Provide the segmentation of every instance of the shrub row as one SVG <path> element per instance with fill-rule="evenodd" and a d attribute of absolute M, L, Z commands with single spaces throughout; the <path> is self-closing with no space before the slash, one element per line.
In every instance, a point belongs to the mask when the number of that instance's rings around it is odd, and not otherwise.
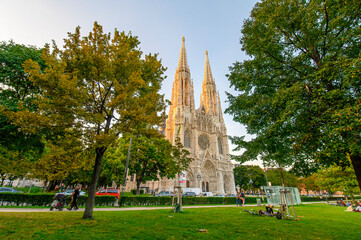
<path fill-rule="evenodd" d="M 141 196 L 124 196 L 119 199 L 119 206 L 141 206 L 162 205 L 172 205 L 172 197 L 163 197 Z M 226 204 L 236 204 L 236 197 L 223 197 L 225 198 L 219 197 L 183 197 L 182 199 L 183 205 L 207 205 L 216 204 L 221 205 Z M 246 197 L 246 204 L 256 204 L 258 198 L 261 199 L 261 204 L 267 203 L 266 197 L 262 198 L 263 197 Z M 325 197 L 322 198 L 318 197 L 301 197 L 301 202 L 309 202 L 326 201 Z M 328 197 L 328 201 L 332 201 L 339 200 L 341 197 Z"/>
<path fill-rule="evenodd" d="M 50 206 L 54 199 L 54 194 L 33 194 L 13 193 L 0 193 L 0 206 Z M 116 198 L 113 196 L 95 196 L 94 206 L 113 206 Z M 86 202 L 87 196 L 80 196 L 77 202 L 79 206 L 84 206 Z M 66 203 L 69 204 L 72 198 L 66 198 Z"/>
<path fill-rule="evenodd" d="M 124 196 L 119 199 L 119 206 L 139 206 L 162 205 L 172 205 L 172 197 L 155 197 L 149 196 L 151 197 L 137 196 Z M 181 202 L 185 205 L 197 205 L 218 204 L 236 204 L 236 197 L 183 197 Z M 257 203 L 257 197 L 246 197 L 246 203 Z"/>
<path fill-rule="evenodd" d="M 326 201 L 326 199 L 329 201 L 336 201 L 341 199 L 342 198 L 345 200 L 345 198 L 344 197 L 327 197 L 327 199 L 324 195 L 321 199 L 318 195 L 318 197 L 301 197 L 301 201 L 304 202 L 313 202 L 322 201 Z M 354 197 L 355 201 L 357 199 L 361 199 L 361 196 L 356 196 Z M 348 200 L 351 200 L 351 197 L 348 197 Z"/>
<path fill-rule="evenodd" d="M 0 193 L 0 206 L 50 206 L 54 199 L 54 194 L 37 194 L 15 193 Z M 160 197 L 146 196 L 142 196 L 124 196 L 119 199 L 119 206 L 139 206 L 162 205 L 172 205 L 172 197 Z M 225 204 L 236 204 L 236 197 L 183 197 L 182 201 L 184 205 L 199 205 L 216 204 L 220 205 Z M 114 206 L 115 198 L 114 196 L 95 196 L 95 206 Z M 326 198 L 314 197 L 301 197 L 301 202 L 309 202 L 326 201 Z M 267 202 L 265 197 L 263 202 L 261 197 L 246 197 L 246 204 L 257 204 L 257 198 L 260 198 L 263 204 Z M 80 196 L 78 203 L 79 206 L 84 206 L 87 198 L 86 196 Z M 327 197 L 328 201 L 332 201 L 339 200 L 341 197 Z M 71 199 L 67 197 L 66 201 L 68 205 Z M 360 195 L 354 199 L 361 199 Z"/>

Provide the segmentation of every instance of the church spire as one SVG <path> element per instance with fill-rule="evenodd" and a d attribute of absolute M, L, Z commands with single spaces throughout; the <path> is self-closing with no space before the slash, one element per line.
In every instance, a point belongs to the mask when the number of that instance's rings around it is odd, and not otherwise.
<path fill-rule="evenodd" d="M 172 143 L 174 138 L 176 129 L 174 126 L 178 125 L 185 121 L 185 117 L 188 112 L 195 112 L 194 100 L 194 96 L 193 83 L 191 79 L 190 70 L 188 65 L 185 44 L 185 39 L 183 36 L 181 47 L 178 64 L 175 74 L 175 78 L 173 84 L 171 100 L 172 105 L 170 107 L 169 113 L 168 115 L 167 126 L 173 126 L 172 129 L 171 127 L 167 128 L 166 136 Z"/>
<path fill-rule="evenodd" d="M 204 81 L 207 82 L 212 83 L 213 81 L 214 83 L 213 78 L 210 65 L 208 57 L 208 52 L 206 49 L 205 54 L 205 60 L 204 77 Z"/>
<path fill-rule="evenodd" d="M 207 113 L 212 115 L 214 116 L 218 116 L 219 109 L 216 88 L 215 83 L 213 78 L 209 61 L 208 56 L 208 52 L 206 49 L 205 54 L 205 60 L 204 77 L 202 85 L 202 96 L 203 98 L 200 104 L 204 106 Z"/>
<path fill-rule="evenodd" d="M 184 71 L 189 72 L 189 67 L 187 62 L 187 58 L 185 46 L 185 38 L 183 35 L 182 40 L 182 42 L 180 54 L 178 64 L 177 71 Z"/>

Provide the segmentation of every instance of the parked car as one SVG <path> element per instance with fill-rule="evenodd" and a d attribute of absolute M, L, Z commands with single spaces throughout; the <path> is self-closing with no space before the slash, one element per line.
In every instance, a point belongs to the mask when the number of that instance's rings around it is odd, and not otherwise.
<path fill-rule="evenodd" d="M 225 197 L 236 197 L 236 195 L 234 194 L 229 194 Z"/>
<path fill-rule="evenodd" d="M 167 191 L 163 191 L 159 193 L 154 196 L 173 196 L 173 194 L 171 192 Z"/>
<path fill-rule="evenodd" d="M 57 193 L 57 194 L 61 194 L 70 195 L 73 193 L 74 189 L 70 189 L 66 190 L 67 191 Z M 86 193 L 87 192 L 81 191 L 80 190 L 80 195 L 85 195 Z"/>
<path fill-rule="evenodd" d="M 215 197 L 225 197 L 225 195 L 223 194 L 219 194 L 215 195 Z"/>
<path fill-rule="evenodd" d="M 196 193 L 194 192 L 186 192 L 181 196 L 184 197 L 196 197 Z"/>
<path fill-rule="evenodd" d="M 6 193 L 4 192 L 9 193 L 24 193 L 21 191 L 19 191 L 15 189 L 7 187 L 0 187 L 0 192 L 2 192 Z"/>
<path fill-rule="evenodd" d="M 212 197 L 213 195 L 213 193 L 211 192 L 202 192 L 200 195 L 200 196 L 205 197 Z"/>
<path fill-rule="evenodd" d="M 101 196 L 104 195 L 110 195 L 115 196 L 118 200 L 120 195 L 120 190 L 118 189 L 104 189 L 102 190 L 101 190 L 95 193 L 95 195 Z"/>

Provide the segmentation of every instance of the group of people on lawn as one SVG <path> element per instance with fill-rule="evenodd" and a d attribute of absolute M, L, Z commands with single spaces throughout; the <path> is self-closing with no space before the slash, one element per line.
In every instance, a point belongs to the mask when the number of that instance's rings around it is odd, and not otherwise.
<path fill-rule="evenodd" d="M 361 201 L 356 202 L 355 204 L 348 202 L 345 203 L 342 198 L 335 203 L 337 204 L 331 204 L 333 205 L 347 207 L 347 210 L 345 211 L 350 211 L 361 212 Z"/>

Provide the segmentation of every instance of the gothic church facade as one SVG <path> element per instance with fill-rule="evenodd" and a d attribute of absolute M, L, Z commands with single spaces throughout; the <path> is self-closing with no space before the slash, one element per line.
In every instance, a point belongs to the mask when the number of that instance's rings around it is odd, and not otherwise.
<path fill-rule="evenodd" d="M 191 77 L 190 69 L 188 65 L 184 38 L 183 36 L 178 66 L 176 71 L 172 89 L 171 104 L 168 117 L 166 124 L 166 138 L 173 144 L 178 133 L 185 149 L 189 150 L 193 159 L 186 174 L 186 187 L 193 188 L 200 188 L 205 192 L 211 192 L 221 194 L 234 194 L 235 192 L 233 169 L 229 156 L 229 150 L 227 132 L 223 117 L 219 93 L 217 92 L 214 78 L 213 78 L 207 51 L 205 53 L 205 62 L 204 75 L 200 97 L 200 105 L 198 109 L 195 109 L 193 84 Z M 175 181 L 170 181 L 167 185 L 171 185 Z"/>
<path fill-rule="evenodd" d="M 200 98 L 200 107 L 195 109 L 193 84 L 190 71 L 187 61 L 184 36 L 183 36 L 178 66 L 176 71 L 172 89 L 171 104 L 165 130 L 166 137 L 173 145 L 178 134 L 185 148 L 190 152 L 193 159 L 186 173 L 186 187 L 191 188 L 201 188 L 202 192 L 212 192 L 215 194 L 235 194 L 235 187 L 233 169 L 229 156 L 229 150 L 227 132 L 223 117 L 219 93 L 217 92 L 215 82 L 213 78 L 207 51 L 205 53 L 205 61 L 204 76 Z M 175 179 L 164 179 L 157 181 L 148 181 L 143 187 L 150 191 L 158 192 L 163 191 L 173 191 L 173 187 L 177 184 Z M 127 189 L 134 189 L 135 185 L 135 176 L 131 176 Z"/>

